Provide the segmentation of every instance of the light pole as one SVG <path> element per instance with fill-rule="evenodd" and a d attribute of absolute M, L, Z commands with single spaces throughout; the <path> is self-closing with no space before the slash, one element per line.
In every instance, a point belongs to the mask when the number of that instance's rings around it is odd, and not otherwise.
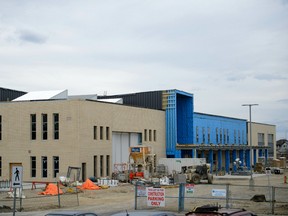
<path fill-rule="evenodd" d="M 257 106 L 260 104 L 244 104 L 241 106 L 249 106 L 249 129 L 250 137 L 249 135 L 250 141 L 249 140 L 250 144 L 250 174 L 251 174 L 249 183 L 250 187 L 250 189 L 253 189 L 254 185 L 253 175 L 252 166 L 252 158 L 253 154 L 252 145 L 252 129 L 251 112 L 251 107 L 253 106 Z"/>

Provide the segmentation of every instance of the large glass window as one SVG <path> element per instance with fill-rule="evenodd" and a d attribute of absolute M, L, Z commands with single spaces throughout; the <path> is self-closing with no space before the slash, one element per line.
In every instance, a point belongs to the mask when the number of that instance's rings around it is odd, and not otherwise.
<path fill-rule="evenodd" d="M 37 164 L 36 161 L 36 156 L 32 156 L 30 157 L 31 169 L 31 176 L 32 178 L 36 177 Z"/>
<path fill-rule="evenodd" d="M 48 118 L 47 114 L 42 114 L 42 138 L 43 140 L 47 140 L 48 136 Z"/>
<path fill-rule="evenodd" d="M 53 119 L 54 123 L 53 121 L 54 127 L 54 139 L 57 140 L 59 139 L 59 115 L 58 113 L 54 113 L 53 115 Z"/>
<path fill-rule="evenodd" d="M 42 156 L 42 178 L 47 178 L 48 174 L 48 169 L 47 171 L 48 166 L 47 161 L 48 163 L 47 158 L 46 156 Z"/>
<path fill-rule="evenodd" d="M 32 140 L 36 140 L 36 130 L 37 132 L 36 123 L 36 114 L 31 114 L 30 117 L 31 124 L 30 122 L 31 126 L 31 138 Z"/>
<path fill-rule="evenodd" d="M 57 173 L 59 173 L 59 156 L 53 156 L 53 177 L 56 178 L 57 177 Z"/>

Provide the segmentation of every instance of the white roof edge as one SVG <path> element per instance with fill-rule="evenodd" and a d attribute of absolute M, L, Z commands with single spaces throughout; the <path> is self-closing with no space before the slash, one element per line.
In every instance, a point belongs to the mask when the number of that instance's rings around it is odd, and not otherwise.
<path fill-rule="evenodd" d="M 26 101 L 41 100 L 58 99 L 67 99 L 68 97 L 68 91 L 67 89 L 65 90 L 61 90 L 43 91 L 34 91 L 26 93 L 26 94 L 19 97 L 13 100 L 14 101 Z"/>

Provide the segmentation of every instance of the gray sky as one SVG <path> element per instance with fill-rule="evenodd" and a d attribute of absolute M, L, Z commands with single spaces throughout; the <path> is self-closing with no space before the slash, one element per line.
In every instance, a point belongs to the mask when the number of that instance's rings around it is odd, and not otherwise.
<path fill-rule="evenodd" d="M 30 91 L 68 89 L 69 94 L 102 94 L 106 92 L 112 94 L 171 89 L 178 89 L 194 94 L 194 109 L 198 112 L 248 119 L 250 114 L 248 108 L 240 105 L 247 103 L 256 103 L 260 105 L 252 108 L 252 121 L 277 125 L 277 139 L 288 137 L 288 0 L 152 0 L 49 0 L 27 0 L 23 1 L 9 0 L 0 0 L 0 87 Z"/>

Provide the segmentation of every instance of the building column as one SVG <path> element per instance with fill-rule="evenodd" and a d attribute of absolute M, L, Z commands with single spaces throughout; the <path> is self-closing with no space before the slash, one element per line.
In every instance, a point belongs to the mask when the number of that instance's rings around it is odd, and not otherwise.
<path fill-rule="evenodd" d="M 213 171 L 213 164 L 214 166 L 213 161 L 214 163 L 213 156 L 213 150 L 210 149 L 209 151 L 209 155 L 210 169 L 211 174 Z"/>
<path fill-rule="evenodd" d="M 253 151 L 254 155 L 253 153 L 253 160 L 252 167 L 255 166 L 255 165 L 257 161 L 257 151 L 255 148 Z"/>
<path fill-rule="evenodd" d="M 237 153 L 235 149 L 233 150 L 232 151 L 232 159 L 233 167 L 233 171 L 236 172 L 236 165 L 234 163 L 237 157 Z"/>
<path fill-rule="evenodd" d="M 225 167 L 226 173 L 229 173 L 230 171 L 230 150 L 225 150 Z"/>
<path fill-rule="evenodd" d="M 193 148 L 191 151 L 191 157 L 194 158 L 195 158 L 195 152 L 194 154 L 195 150 Z"/>
<path fill-rule="evenodd" d="M 218 171 L 221 171 L 222 167 L 222 150 L 218 150 L 218 161 L 217 159 L 218 163 Z"/>
<path fill-rule="evenodd" d="M 241 162 L 240 166 L 243 167 L 244 163 L 244 151 L 243 150 L 239 150 L 239 158 Z"/>
<path fill-rule="evenodd" d="M 205 158 L 204 150 L 201 150 L 201 158 Z"/>
<path fill-rule="evenodd" d="M 249 170 L 251 170 L 251 162 L 250 157 L 251 159 L 250 149 L 249 149 L 245 151 L 246 165 Z"/>
<path fill-rule="evenodd" d="M 265 149 L 265 166 L 267 166 L 268 162 L 268 149 Z"/>
<path fill-rule="evenodd" d="M 198 150 L 196 148 L 194 151 L 195 158 L 198 158 Z"/>
<path fill-rule="evenodd" d="M 262 149 L 259 149 L 258 152 L 258 156 L 260 157 L 264 156 L 263 155 Z"/>

